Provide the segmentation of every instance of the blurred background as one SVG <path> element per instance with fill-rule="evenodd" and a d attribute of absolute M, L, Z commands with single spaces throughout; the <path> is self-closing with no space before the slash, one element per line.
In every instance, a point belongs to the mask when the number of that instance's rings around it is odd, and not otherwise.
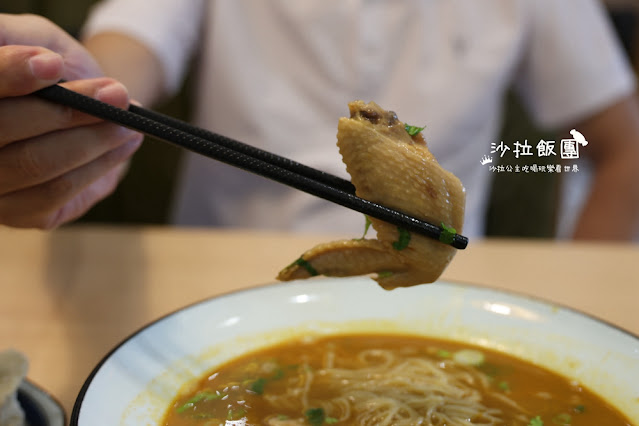
<path fill-rule="evenodd" d="M 96 206 L 76 223 L 141 224 L 162 225 L 168 223 L 168 213 L 181 153 L 180 149 L 149 137 L 133 160 L 129 173 L 113 195 Z M 487 227 L 488 236 L 548 238 L 554 236 L 559 179 L 562 175 L 545 173 L 518 174 L 512 173 L 494 173 Z M 50 0 L 3 0 L 0 13 L 34 13 L 45 16 L 73 35 L 77 35 L 90 8 L 98 0 L 67 0 L 63 2 Z M 602 0 L 607 8 L 620 40 L 635 69 L 639 71 L 639 0 Z M 554 140 L 556 135 L 548 134 L 535 127 L 515 95 L 509 95 L 506 107 L 507 113 L 500 140 L 511 144 L 525 136 L 530 141 Z M 155 109 L 164 113 L 188 121 L 189 113 L 191 81 L 188 77 L 179 94 Z M 543 157 L 534 157 L 534 163 L 543 164 Z"/>

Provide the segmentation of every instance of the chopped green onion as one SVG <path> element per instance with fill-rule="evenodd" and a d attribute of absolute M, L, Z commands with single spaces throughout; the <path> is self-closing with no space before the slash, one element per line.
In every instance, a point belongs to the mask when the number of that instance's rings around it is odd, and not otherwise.
<path fill-rule="evenodd" d="M 176 410 L 177 413 L 182 413 L 196 404 L 188 402 L 178 408 Z"/>
<path fill-rule="evenodd" d="M 554 424 L 561 425 L 561 426 L 570 425 L 572 424 L 572 418 L 569 414 L 565 413 L 561 413 L 553 418 L 552 420 Z"/>
<path fill-rule="evenodd" d="M 369 216 L 367 215 L 365 215 L 365 226 L 363 234 L 361 238 L 359 239 L 364 239 L 368 232 L 372 224 L 372 222 Z"/>
<path fill-rule="evenodd" d="M 452 227 L 449 227 L 442 222 L 441 224 L 442 230 L 439 237 L 439 241 L 440 241 L 446 244 L 452 244 L 454 240 L 454 238 L 456 234 L 456 229 Z"/>
<path fill-rule="evenodd" d="M 410 136 L 414 136 L 416 135 L 425 129 L 426 126 L 421 127 L 405 124 L 405 129 Z"/>
<path fill-rule="evenodd" d="M 325 412 L 323 408 L 311 408 L 306 411 L 305 414 L 309 423 L 313 426 L 320 426 L 324 423 L 325 419 Z"/>
<path fill-rule="evenodd" d="M 510 387 L 508 383 L 509 382 L 504 381 L 500 381 L 502 382 L 499 382 L 498 386 L 501 390 L 506 391 L 510 391 Z"/>
<path fill-rule="evenodd" d="M 234 409 L 229 409 L 227 415 L 227 420 L 232 420 L 241 418 L 246 415 L 246 410 L 244 409 L 232 410 Z"/>
<path fill-rule="evenodd" d="M 282 368 L 277 368 L 275 372 L 271 378 L 269 379 L 274 380 L 278 380 L 284 377 L 284 373 L 285 374 Z"/>
<path fill-rule="evenodd" d="M 398 240 L 392 244 L 393 248 L 396 250 L 400 251 L 404 249 L 408 246 L 411 239 L 411 234 L 406 230 L 400 227 L 397 227 L 398 233 L 399 233 Z"/>
<path fill-rule="evenodd" d="M 393 272 L 391 271 L 381 271 L 383 272 L 378 272 L 377 275 L 378 278 L 387 278 L 393 275 Z"/>
<path fill-rule="evenodd" d="M 278 416 L 277 414 L 277 419 L 280 420 L 285 420 L 289 419 L 289 416 L 283 414 L 279 414 Z"/>
<path fill-rule="evenodd" d="M 338 419 L 333 417 L 326 417 L 325 419 L 325 423 L 329 424 L 333 424 L 338 423 Z"/>
<path fill-rule="evenodd" d="M 264 386 L 269 382 L 267 381 L 275 380 L 279 380 L 283 378 L 285 374 L 284 370 L 278 366 L 274 372 L 272 376 L 268 378 L 261 377 L 255 380 L 251 380 L 250 383 L 251 383 L 250 390 L 255 393 L 259 395 L 263 394 L 264 390 Z"/>
<path fill-rule="evenodd" d="M 259 395 L 263 394 L 264 390 L 264 387 L 267 381 L 265 378 L 259 378 L 253 382 L 250 389 L 255 393 Z"/>
<path fill-rule="evenodd" d="M 449 358 L 451 357 L 451 353 L 449 351 L 445 350 L 441 349 L 443 350 L 438 350 L 436 354 L 437 354 L 438 357 L 443 358 Z"/>
<path fill-rule="evenodd" d="M 181 406 L 176 409 L 177 413 L 182 413 L 188 409 L 194 407 L 196 403 L 203 401 L 208 401 L 221 398 L 225 395 L 209 391 L 202 391 L 199 392 L 188 400 Z"/>
<path fill-rule="evenodd" d="M 531 419 L 528 425 L 529 426 L 544 426 L 544 423 L 540 416 L 536 416 L 536 417 Z"/>
<path fill-rule="evenodd" d="M 584 413 L 586 409 L 585 410 L 585 406 L 580 404 L 581 405 L 577 405 L 574 409 L 575 412 L 580 413 Z"/>
<path fill-rule="evenodd" d="M 487 362 L 484 363 L 476 367 L 477 369 L 481 371 L 487 376 L 491 379 L 493 379 L 497 376 L 502 373 L 502 369 L 498 366 L 494 364 Z"/>
<path fill-rule="evenodd" d="M 307 271 L 311 276 L 315 276 L 319 275 L 318 271 L 307 261 L 301 257 L 294 262 L 294 264 L 302 267 L 307 270 Z"/>

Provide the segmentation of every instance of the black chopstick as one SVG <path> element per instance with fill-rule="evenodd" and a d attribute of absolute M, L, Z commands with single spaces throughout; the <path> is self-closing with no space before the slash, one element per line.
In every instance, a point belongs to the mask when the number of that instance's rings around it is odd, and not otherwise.
<path fill-rule="evenodd" d="M 356 196 L 353 185 L 349 181 L 231 139 L 205 130 L 168 116 L 133 105 L 126 110 L 107 104 L 57 85 L 52 85 L 34 93 L 39 97 L 121 125 L 228 164 L 273 180 L 378 219 L 382 220 L 416 233 L 441 241 L 448 231 L 443 228 Z M 466 249 L 468 238 L 455 233 L 447 243 L 458 249 Z"/>
<path fill-rule="evenodd" d="M 281 156 L 209 131 L 192 125 L 188 123 L 152 110 L 147 109 L 130 104 L 129 111 L 144 117 L 209 141 L 280 167 L 306 176 L 310 178 L 350 193 L 355 194 L 355 187 L 350 181 L 310 167 Z"/>

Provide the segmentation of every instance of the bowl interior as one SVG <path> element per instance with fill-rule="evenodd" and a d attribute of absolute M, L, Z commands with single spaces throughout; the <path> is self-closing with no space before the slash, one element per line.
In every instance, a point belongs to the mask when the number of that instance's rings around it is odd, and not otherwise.
<path fill-rule="evenodd" d="M 361 332 L 377 333 L 386 332 L 415 334 L 471 343 L 504 352 L 544 366 L 565 376 L 579 380 L 630 418 L 639 418 L 639 338 L 581 313 L 538 300 L 493 290 L 446 282 L 386 291 L 368 278 L 324 279 L 269 285 L 214 298 L 188 307 L 167 316 L 140 330 L 107 355 L 87 380 L 76 402 L 71 419 L 71 425 L 157 425 L 172 400 L 185 384 L 200 377 L 215 366 L 246 352 L 304 335 Z"/>

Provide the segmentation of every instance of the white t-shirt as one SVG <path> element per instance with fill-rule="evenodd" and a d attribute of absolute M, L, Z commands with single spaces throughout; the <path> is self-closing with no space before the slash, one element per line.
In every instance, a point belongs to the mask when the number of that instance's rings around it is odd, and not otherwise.
<path fill-rule="evenodd" d="M 197 51 L 197 88 L 194 124 L 328 172 L 347 177 L 335 144 L 338 117 L 348 115 L 347 102 L 357 99 L 376 102 L 384 108 L 394 110 L 403 122 L 426 127 L 424 134 L 431 150 L 442 165 L 462 179 L 467 195 L 464 235 L 482 235 L 492 172 L 479 162 L 497 142 L 504 92 L 515 83 L 537 121 L 546 128 L 568 125 L 634 91 L 634 79 L 597 0 L 394 0 L 206 0 L 107 0 L 98 6 L 88 21 L 85 34 L 117 29 L 139 39 L 156 52 L 164 67 L 167 88 L 174 91 L 181 82 L 188 59 Z M 361 214 L 195 154 L 188 153 L 179 183 L 174 215 L 176 224 L 254 227 L 308 231 L 360 232 L 364 221 Z"/>

